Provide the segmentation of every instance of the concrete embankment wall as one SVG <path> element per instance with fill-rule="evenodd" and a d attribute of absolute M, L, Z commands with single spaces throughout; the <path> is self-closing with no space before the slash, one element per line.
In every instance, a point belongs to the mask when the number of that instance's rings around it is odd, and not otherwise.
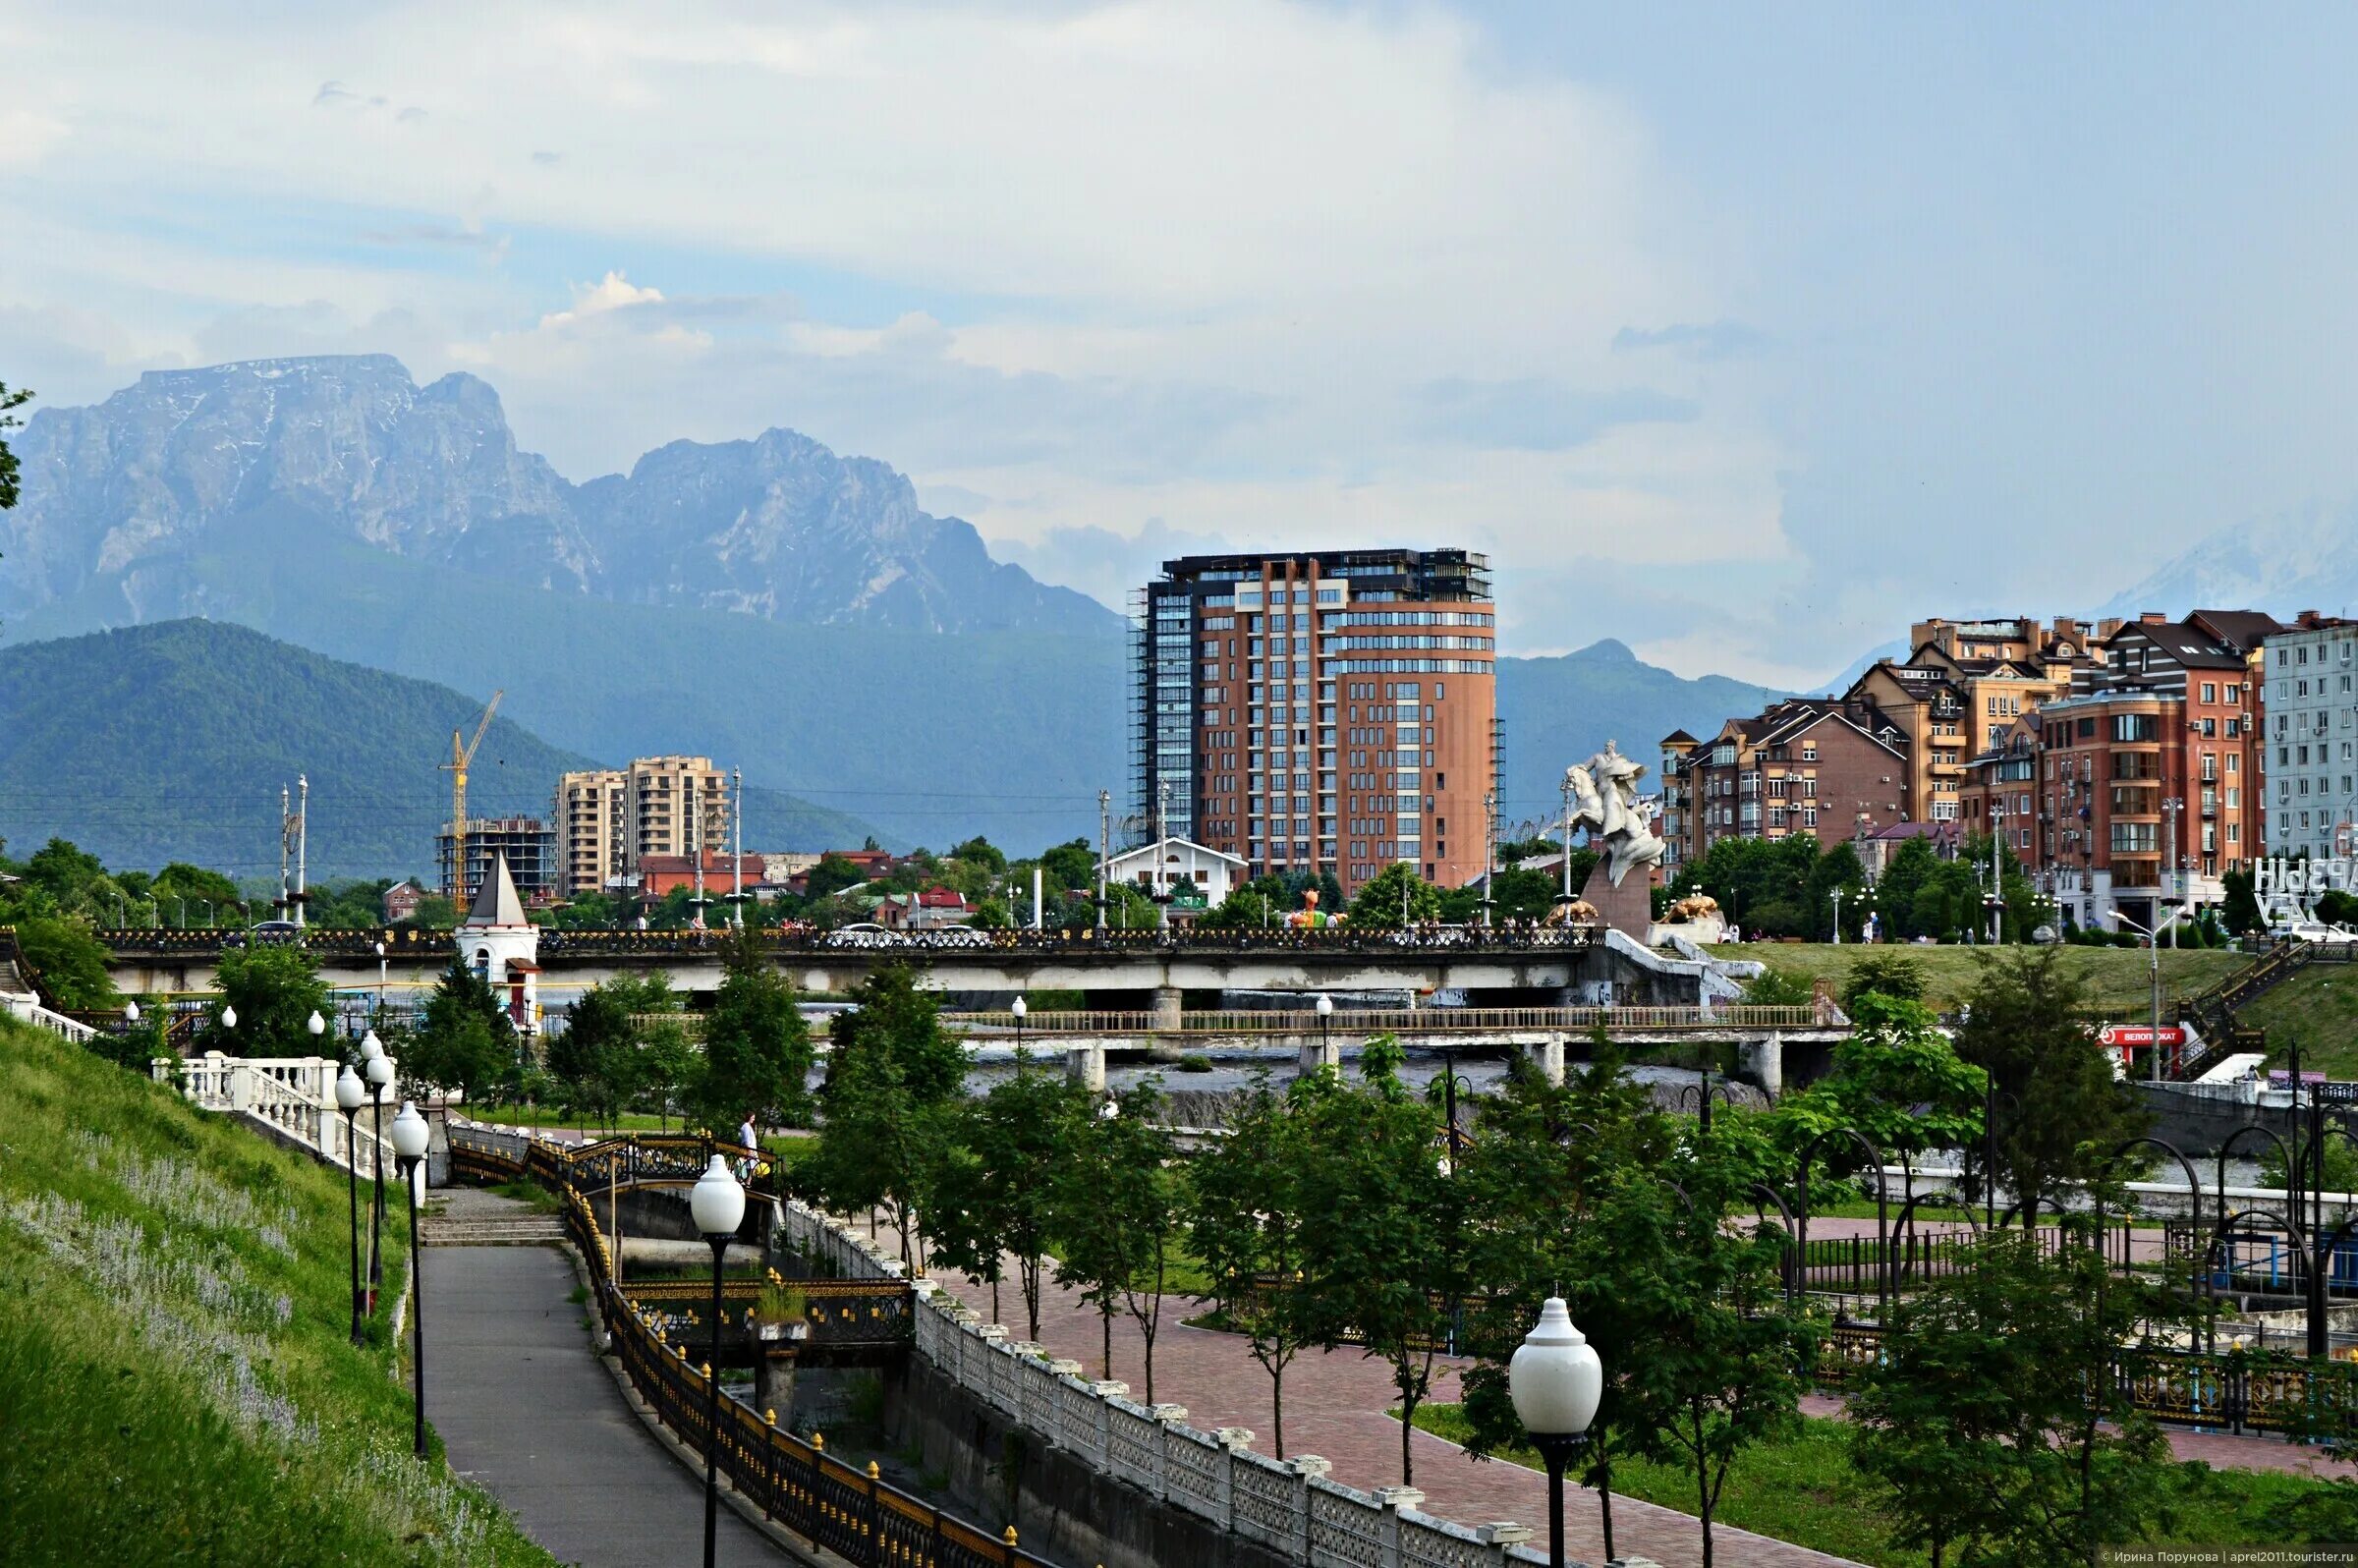
<path fill-rule="evenodd" d="M 945 1478 L 950 1495 L 980 1518 L 1012 1518 L 1024 1547 L 1062 1563 L 1120 1568 L 1159 1568 L 1180 1563 L 1195 1568 L 1282 1568 L 1297 1560 L 1224 1531 L 1207 1519 L 1162 1502 L 1093 1465 L 1086 1457 L 1044 1442 L 945 1375 L 923 1356 L 912 1355 L 885 1383 L 885 1425 L 894 1443 L 920 1449 L 925 1468 Z"/>

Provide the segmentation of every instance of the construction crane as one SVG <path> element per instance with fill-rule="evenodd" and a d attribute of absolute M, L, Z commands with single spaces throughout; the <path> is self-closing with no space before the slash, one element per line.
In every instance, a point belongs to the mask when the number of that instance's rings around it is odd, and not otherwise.
<path fill-rule="evenodd" d="M 505 693 L 503 689 L 496 691 L 484 709 L 472 739 L 462 743 L 460 730 L 453 730 L 451 759 L 438 767 L 453 774 L 453 898 L 463 914 L 467 898 L 465 883 L 468 833 L 466 797 L 470 764 Z"/>

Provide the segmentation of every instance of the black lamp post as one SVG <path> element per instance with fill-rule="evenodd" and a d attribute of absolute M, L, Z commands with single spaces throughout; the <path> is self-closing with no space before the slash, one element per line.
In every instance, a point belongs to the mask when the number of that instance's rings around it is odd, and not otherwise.
<path fill-rule="evenodd" d="M 723 1269 L 726 1250 L 744 1217 L 745 1192 L 722 1156 L 715 1153 L 691 1192 L 691 1209 L 697 1228 L 712 1250 L 712 1289 L 710 1330 L 710 1365 L 706 1368 L 707 1393 L 706 1459 L 702 1560 L 705 1568 L 713 1568 L 715 1558 L 717 1494 L 716 1466 L 720 1444 L 719 1422 L 720 1326 L 723 1314 Z"/>
<path fill-rule="evenodd" d="M 366 1287 L 366 1310 L 373 1315 L 382 1282 L 381 1235 L 385 1202 L 383 1177 L 385 1129 L 383 1113 L 384 1093 L 395 1076 L 393 1060 L 386 1054 L 374 1031 L 369 1030 L 362 1044 L 364 1078 L 368 1088 L 372 1118 L 372 1164 L 373 1186 Z"/>
<path fill-rule="evenodd" d="M 1023 1035 L 1026 1018 L 1028 1014 L 1028 1005 L 1024 997 L 1020 994 L 1012 1001 L 1010 1010 L 1013 1018 L 1016 1036 L 1016 1048 L 1020 1059 L 1023 1049 Z"/>
<path fill-rule="evenodd" d="M 415 1454 L 421 1461 L 426 1458 L 422 1358 L 422 1287 L 420 1235 L 422 1206 L 419 1172 L 424 1161 L 429 1144 L 429 1127 L 413 1103 L 405 1101 L 393 1124 L 391 1134 L 410 1210 L 412 1265 L 411 1284 L 412 1303 L 415 1427 Z"/>
<path fill-rule="evenodd" d="M 349 1064 L 345 1064 L 335 1081 L 335 1098 L 347 1121 L 346 1160 L 348 1176 L 348 1204 L 351 1240 L 351 1342 L 357 1346 L 362 1343 L 363 1295 L 358 1220 L 357 1186 L 357 1111 L 366 1094 L 363 1081 Z"/>
<path fill-rule="evenodd" d="M 1322 1065 L 1331 1059 L 1330 1023 L 1334 1008 L 1330 996 L 1322 992 L 1316 999 L 1315 1008 L 1321 1032 L 1321 1042 L 1320 1061 Z"/>
<path fill-rule="evenodd" d="M 1587 1432 L 1602 1396 L 1602 1372 L 1600 1358 L 1570 1319 L 1564 1300 L 1551 1296 L 1543 1305 L 1540 1319 L 1508 1364 L 1509 1394 L 1516 1412 L 1546 1464 L 1549 1489 L 1549 1560 L 1552 1568 L 1566 1568 L 1563 1524 L 1563 1476 L 1568 1463 L 1587 1443 Z"/>

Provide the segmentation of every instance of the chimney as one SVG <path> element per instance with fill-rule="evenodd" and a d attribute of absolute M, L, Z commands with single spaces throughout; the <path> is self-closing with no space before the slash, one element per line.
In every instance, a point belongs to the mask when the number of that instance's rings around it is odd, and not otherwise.
<path fill-rule="evenodd" d="M 2157 625 L 2167 624 L 2167 617 L 2165 613 L 2157 611 L 2142 611 L 2139 616 L 2140 623 L 2150 625 Z"/>

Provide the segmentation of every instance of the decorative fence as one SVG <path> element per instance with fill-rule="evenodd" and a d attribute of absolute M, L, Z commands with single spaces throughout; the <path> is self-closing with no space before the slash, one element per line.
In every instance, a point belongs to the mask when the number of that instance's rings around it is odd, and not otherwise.
<path fill-rule="evenodd" d="M 335 1165 L 373 1170 L 380 1155 L 375 1126 L 380 1108 L 367 1107 L 349 1121 L 335 1104 L 334 1087 L 341 1064 L 336 1058 L 233 1058 L 214 1051 L 178 1061 L 159 1059 L 150 1069 L 157 1082 L 178 1081 L 185 1096 L 203 1109 L 248 1115 L 266 1124 Z M 381 1152 L 383 1170 L 399 1168 L 388 1138 Z M 397 1103 L 389 1099 L 380 1107 L 383 1121 L 390 1122 Z"/>

